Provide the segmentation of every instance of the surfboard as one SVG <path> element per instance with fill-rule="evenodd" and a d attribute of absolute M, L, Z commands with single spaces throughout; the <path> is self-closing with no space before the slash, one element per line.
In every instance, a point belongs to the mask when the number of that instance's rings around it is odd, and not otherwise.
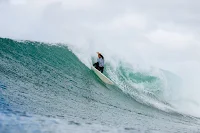
<path fill-rule="evenodd" d="M 91 68 L 94 72 L 103 82 L 107 84 L 114 85 L 114 83 L 102 73 L 93 66 Z"/>

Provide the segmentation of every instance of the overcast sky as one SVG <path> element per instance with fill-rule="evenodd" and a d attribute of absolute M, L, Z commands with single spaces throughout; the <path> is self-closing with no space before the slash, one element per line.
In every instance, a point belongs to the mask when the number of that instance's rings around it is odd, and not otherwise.
<path fill-rule="evenodd" d="M 173 65 L 178 63 L 181 64 L 194 63 L 193 67 L 199 66 L 200 58 L 200 41 L 199 37 L 200 33 L 200 0 L 194 0 L 129 0 L 70 0 L 0 0 L 0 36 L 18 39 L 23 39 L 53 42 L 62 42 L 66 43 L 87 49 L 93 47 L 94 51 L 99 50 L 105 53 L 105 54 L 112 51 L 114 54 L 118 54 L 130 60 L 142 59 L 149 64 L 171 70 L 176 67 L 181 67 Z"/>

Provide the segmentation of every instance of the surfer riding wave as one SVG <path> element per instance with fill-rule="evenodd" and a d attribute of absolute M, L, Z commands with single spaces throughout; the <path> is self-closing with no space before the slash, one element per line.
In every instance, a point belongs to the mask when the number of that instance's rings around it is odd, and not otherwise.
<path fill-rule="evenodd" d="M 98 57 L 97 62 L 92 65 L 97 69 L 102 73 L 103 73 L 104 67 L 104 58 L 102 54 L 98 52 L 97 51 Z"/>

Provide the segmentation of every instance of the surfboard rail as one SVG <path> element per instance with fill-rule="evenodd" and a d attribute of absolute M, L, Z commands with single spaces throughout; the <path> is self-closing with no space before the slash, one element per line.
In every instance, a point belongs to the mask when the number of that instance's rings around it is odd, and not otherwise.
<path fill-rule="evenodd" d="M 114 83 L 102 73 L 93 66 L 91 66 L 91 68 L 95 73 L 103 82 L 107 84 L 114 85 Z"/>

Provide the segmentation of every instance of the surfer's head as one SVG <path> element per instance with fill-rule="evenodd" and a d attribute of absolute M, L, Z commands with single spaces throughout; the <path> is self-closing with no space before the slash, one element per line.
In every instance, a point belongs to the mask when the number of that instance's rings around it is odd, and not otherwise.
<path fill-rule="evenodd" d="M 98 57 L 99 58 L 101 58 L 101 54 L 98 52 L 97 51 Z"/>
<path fill-rule="evenodd" d="M 98 58 L 100 58 L 104 59 L 103 55 L 101 53 L 97 52 L 98 56 Z"/>
<path fill-rule="evenodd" d="M 98 58 L 100 58 L 104 59 L 104 58 L 101 53 L 97 52 L 98 56 Z"/>
<path fill-rule="evenodd" d="M 101 58 L 101 56 L 102 55 L 98 54 L 98 58 Z"/>

